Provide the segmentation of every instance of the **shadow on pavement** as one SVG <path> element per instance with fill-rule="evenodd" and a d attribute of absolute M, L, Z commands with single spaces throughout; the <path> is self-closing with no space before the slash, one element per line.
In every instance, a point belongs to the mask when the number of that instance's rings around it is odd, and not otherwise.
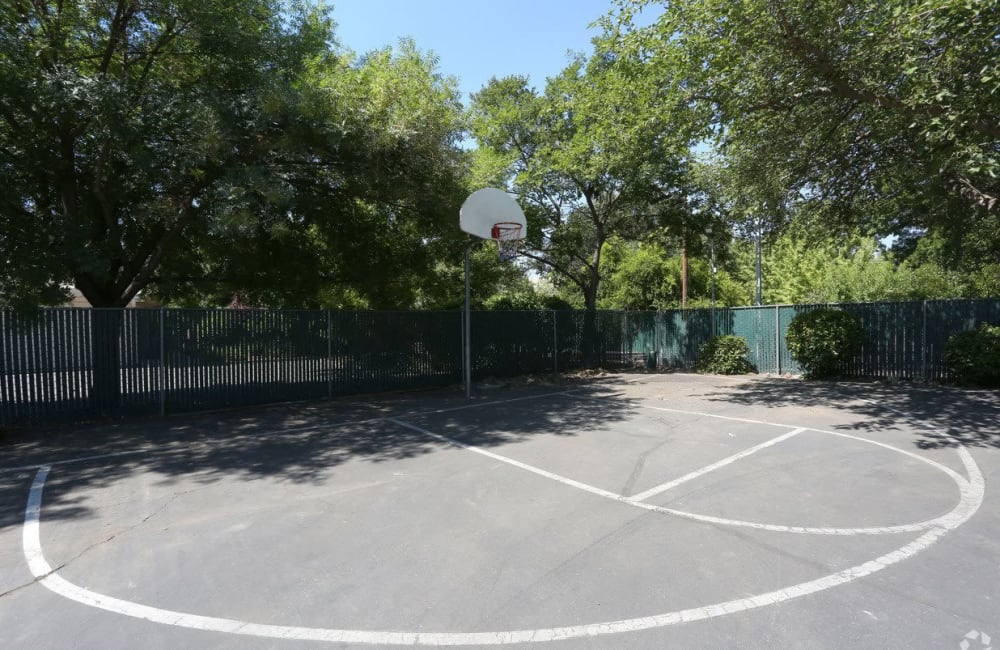
<path fill-rule="evenodd" d="M 472 402 L 481 408 L 463 408 L 469 404 L 453 391 L 373 397 L 371 402 L 348 400 L 277 406 L 111 424 L 22 431 L 17 438 L 0 441 L 0 531 L 23 523 L 26 496 L 37 465 L 108 454 L 120 455 L 59 465 L 46 483 L 44 519 L 69 519 L 93 515 L 80 499 L 80 487 L 104 486 L 135 474 L 156 473 L 168 480 L 183 479 L 204 484 L 235 477 L 248 480 L 268 477 L 297 482 L 319 481 L 350 458 L 374 463 L 419 456 L 447 447 L 446 443 L 388 421 L 386 417 L 408 418 L 441 409 L 457 424 L 468 418 L 477 422 L 475 436 L 462 441 L 483 447 L 494 447 L 537 435 L 575 435 L 631 416 L 630 400 L 605 394 L 601 401 L 577 400 L 557 394 L 568 387 L 583 394 L 602 391 L 599 381 L 580 381 L 567 384 L 490 391 Z M 516 427 L 504 429 L 502 405 L 512 411 L 516 403 Z"/>
<path fill-rule="evenodd" d="M 916 446 L 925 449 L 956 446 L 960 443 L 972 447 L 1000 447 L 1000 391 L 966 389 L 917 385 L 891 385 L 879 383 L 842 383 L 785 379 L 763 379 L 737 386 L 712 398 L 747 405 L 784 406 L 821 406 L 844 410 L 865 417 L 864 421 L 843 428 L 861 431 L 879 431 L 898 427 L 902 423 L 917 433 Z"/>

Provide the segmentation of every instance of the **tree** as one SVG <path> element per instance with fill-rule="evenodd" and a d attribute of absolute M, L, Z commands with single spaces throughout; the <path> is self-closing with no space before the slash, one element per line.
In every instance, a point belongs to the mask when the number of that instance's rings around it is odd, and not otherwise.
<path fill-rule="evenodd" d="M 472 307 L 476 309 L 493 304 L 503 296 L 534 294 L 521 267 L 499 259 L 495 244 L 483 241 L 473 245 L 471 258 L 470 289 Z M 431 272 L 423 276 L 416 305 L 423 309 L 458 309 L 464 306 L 464 240 L 461 248 L 449 250 L 439 257 Z M 450 227 L 456 227 L 451 213 Z"/>
<path fill-rule="evenodd" d="M 321 8 L 276 0 L 249 0 L 238 5 L 217 0 L 127 0 L 72 3 L 39 1 L 9 3 L 0 8 L 0 176 L 5 189 L 0 205 L 0 300 L 31 305 L 50 301 L 64 283 L 74 283 L 94 307 L 122 307 L 151 283 L 161 296 L 183 299 L 195 294 L 225 304 L 234 292 L 250 293 L 250 302 L 282 306 L 315 305 L 332 283 L 345 296 L 358 286 L 371 306 L 411 304 L 418 283 L 408 271 L 429 266 L 423 251 L 450 202 L 457 213 L 461 159 L 457 148 L 460 115 L 455 82 L 436 73 L 436 61 L 405 42 L 400 49 L 375 52 L 359 61 L 333 50 L 332 22 Z M 118 405 L 118 335 L 121 317 L 98 312 L 93 318 L 94 398 L 104 410 Z"/>
<path fill-rule="evenodd" d="M 275 0 L 251 0 L 238 6 L 210 0 L 68 2 L 17 0 L 0 7 L 0 178 L 5 190 L 2 201 L 3 301 L 30 304 L 49 300 L 64 282 L 72 282 L 95 307 L 124 307 L 149 281 L 163 261 L 189 232 L 210 228 L 212 216 L 238 177 L 260 179 L 268 165 L 280 159 L 286 139 L 290 81 L 307 58 L 324 52 L 330 24 L 320 14 L 299 6 L 283 16 Z M 119 402 L 118 349 L 119 315 L 99 311 L 94 317 L 91 340 L 94 368 L 92 398 L 103 411 L 115 410 Z"/>
<path fill-rule="evenodd" d="M 509 186 L 518 196 L 528 218 L 529 234 L 521 253 L 538 265 L 540 272 L 554 275 L 558 284 L 571 283 L 581 292 L 586 310 L 596 310 L 601 280 L 601 253 L 606 242 L 615 234 L 628 237 L 640 233 L 656 222 L 650 206 L 676 201 L 687 143 L 685 136 L 670 131 L 665 102 L 658 99 L 655 85 L 636 75 L 636 60 L 600 48 L 588 61 L 579 56 L 556 77 L 549 79 L 544 94 L 538 94 L 522 76 L 494 79 L 472 99 L 471 130 L 479 145 L 472 173 L 485 184 Z"/>
<path fill-rule="evenodd" d="M 836 303 L 991 297 L 997 295 L 996 265 L 984 265 L 974 273 L 964 273 L 940 263 L 928 240 L 922 241 L 918 251 L 902 258 L 873 239 L 856 232 L 846 237 L 832 236 L 828 233 L 810 232 L 801 225 L 792 225 L 769 244 L 763 259 L 764 301 L 771 304 Z M 734 264 L 740 284 L 748 288 L 753 284 L 753 252 L 750 242 L 743 242 L 737 246 Z"/>
<path fill-rule="evenodd" d="M 194 231 L 211 231 L 221 208 L 261 191 L 289 156 L 289 132 L 296 130 L 294 79 L 309 58 L 324 56 L 331 25 L 323 15 L 300 5 L 283 14 L 277 0 L 252 0 L 237 7 L 217 0 L 178 0 L 151 2 L 121 0 L 98 2 L 11 2 L 0 8 L 0 150 L 4 151 L 0 176 L 6 190 L 3 198 L 5 276 L 14 279 L 17 299 L 40 301 L 62 282 L 73 282 L 94 307 L 123 307 L 148 283 L 161 263 Z M 34 260 L 27 275 L 16 271 L 24 260 Z M 44 243 L 44 261 L 38 261 L 38 244 Z"/>
<path fill-rule="evenodd" d="M 406 309 L 422 302 L 425 284 L 432 282 L 439 260 L 461 260 L 464 245 L 453 222 L 466 192 L 462 183 L 467 158 L 458 145 L 463 125 L 456 80 L 440 74 L 434 54 L 419 51 L 411 40 L 402 40 L 396 48 L 382 48 L 357 57 L 349 53 L 312 62 L 296 84 L 301 98 L 296 109 L 309 128 L 300 135 L 311 157 L 281 170 L 281 179 L 250 204 L 226 210 L 226 226 L 192 240 L 189 254 L 166 267 L 156 279 L 155 292 L 174 302 L 189 296 L 214 304 L 226 304 L 235 291 L 254 304 L 275 307 L 336 307 Z"/>
<path fill-rule="evenodd" d="M 663 246 L 654 242 L 627 242 L 619 238 L 612 238 L 604 248 L 602 276 L 607 279 L 603 282 L 599 304 L 602 308 L 635 310 L 674 309 L 682 308 L 681 283 L 681 259 L 677 254 L 669 255 Z M 706 307 L 711 305 L 711 271 L 709 261 L 704 254 L 690 261 L 689 306 Z M 734 306 L 747 304 L 746 291 L 734 281 L 726 270 L 718 269 L 715 276 L 717 306 Z"/>
<path fill-rule="evenodd" d="M 631 14 L 652 2 L 623 2 L 619 12 L 628 47 L 645 52 L 651 71 L 663 65 L 682 77 L 693 110 L 716 135 L 722 153 L 748 186 L 754 187 L 754 170 L 763 168 L 767 178 L 778 179 L 788 195 L 811 206 L 808 215 L 818 223 L 842 223 L 847 230 L 856 225 L 887 234 L 912 226 L 958 229 L 988 221 L 995 230 L 1000 209 L 1000 150 L 997 145 L 1000 128 L 1000 75 L 995 71 L 1000 47 L 995 35 L 1000 13 L 996 3 L 941 0 L 869 2 L 795 2 L 704 0 L 672 0 L 652 27 L 632 28 Z"/>

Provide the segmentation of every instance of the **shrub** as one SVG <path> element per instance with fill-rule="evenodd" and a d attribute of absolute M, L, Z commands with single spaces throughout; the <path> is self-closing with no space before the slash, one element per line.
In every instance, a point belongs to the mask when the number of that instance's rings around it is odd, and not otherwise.
<path fill-rule="evenodd" d="M 786 337 L 788 348 L 792 356 L 802 368 L 807 378 L 822 378 L 836 376 L 841 363 L 859 352 L 865 338 L 864 331 L 858 318 L 842 310 L 825 308 L 800 314 L 793 319 L 788 329 Z"/>
<path fill-rule="evenodd" d="M 725 335 L 710 339 L 701 345 L 696 368 L 698 372 L 717 374 L 746 374 L 755 370 L 746 357 L 749 352 L 749 348 L 744 338 L 732 335 Z"/>
<path fill-rule="evenodd" d="M 944 357 L 956 380 L 962 383 L 985 386 L 1000 386 L 1000 326 L 991 326 L 984 323 L 977 330 L 958 332 L 949 338 L 945 346 Z"/>

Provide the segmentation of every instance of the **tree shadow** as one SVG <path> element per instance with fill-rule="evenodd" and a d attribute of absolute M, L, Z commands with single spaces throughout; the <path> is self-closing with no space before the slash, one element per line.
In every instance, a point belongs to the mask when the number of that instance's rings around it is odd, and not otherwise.
<path fill-rule="evenodd" d="M 901 424 L 918 435 L 914 445 L 923 449 L 954 447 L 960 444 L 972 447 L 1000 447 L 1000 391 L 956 388 L 942 386 L 852 382 L 846 383 L 771 378 L 758 380 L 734 387 L 727 393 L 714 395 L 712 399 L 746 405 L 809 407 L 820 406 L 832 408 L 863 416 L 863 421 L 837 428 L 870 432 L 900 428 Z"/>
<path fill-rule="evenodd" d="M 566 384 L 492 390 L 468 402 L 453 390 L 376 396 L 371 403 L 354 399 L 262 407 L 213 413 L 72 427 L 24 430 L 0 443 L 0 530 L 21 524 L 35 466 L 56 463 L 44 491 L 44 519 L 71 519 L 95 515 L 81 498 L 81 488 L 104 487 L 131 476 L 154 473 L 169 481 L 209 484 L 224 479 L 254 480 L 266 477 L 298 483 L 318 483 L 329 478 L 339 465 L 353 459 L 374 463 L 418 457 L 449 447 L 448 443 L 385 419 L 392 416 L 409 422 L 421 415 L 439 414 L 460 433 L 463 443 L 494 448 L 535 436 L 549 435 L 572 436 L 629 418 L 634 408 L 628 400 L 604 390 L 600 380 L 575 380 Z M 579 400 L 559 394 L 568 388 L 605 399 Z M 434 433 L 450 434 L 447 427 Z"/>

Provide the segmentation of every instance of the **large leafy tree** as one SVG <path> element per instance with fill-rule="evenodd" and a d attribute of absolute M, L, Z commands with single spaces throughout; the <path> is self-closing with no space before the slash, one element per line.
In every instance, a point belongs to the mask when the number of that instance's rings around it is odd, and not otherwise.
<path fill-rule="evenodd" d="M 195 233 L 217 229 L 222 206 L 253 201 L 252 195 L 265 191 L 283 166 L 302 160 L 305 147 L 293 140 L 297 129 L 309 127 L 296 118 L 294 80 L 307 61 L 326 54 L 331 25 L 321 14 L 302 6 L 286 6 L 274 0 L 250 0 L 237 5 L 219 0 L 101 0 L 78 2 L 14 0 L 0 8 L 0 180 L 3 185 L 1 272 L 5 301 L 42 302 L 63 282 L 73 282 L 95 307 L 123 307 L 150 281 L 161 264 Z"/>
<path fill-rule="evenodd" d="M 652 27 L 623 29 L 623 46 L 644 53 L 653 75 L 659 67 L 683 71 L 684 87 L 694 112 L 715 130 L 721 151 L 738 174 L 744 193 L 753 197 L 762 178 L 772 185 L 776 179 L 789 195 L 810 205 L 810 215 L 849 227 L 856 223 L 887 234 L 913 227 L 946 228 L 988 222 L 995 230 L 1000 209 L 1000 78 L 996 65 L 1000 52 L 996 28 L 1000 21 L 997 3 L 959 0 L 869 1 L 676 0 L 669 3 L 621 2 L 619 17 L 628 26 L 636 9 L 663 4 L 663 12 Z"/>
<path fill-rule="evenodd" d="M 652 206 L 676 202 L 687 144 L 686 138 L 668 128 L 671 115 L 656 83 L 639 73 L 642 63 L 631 56 L 600 47 L 589 60 L 579 56 L 556 77 L 549 79 L 544 93 L 537 93 L 523 76 L 495 79 L 472 98 L 471 129 L 479 144 L 473 174 L 484 182 L 510 187 L 517 195 L 528 216 L 529 236 L 520 252 L 559 284 L 571 284 L 579 290 L 586 310 L 596 310 L 601 278 L 601 249 L 612 235 L 635 236 L 655 223 Z"/>
<path fill-rule="evenodd" d="M 282 306 L 315 305 L 318 296 L 355 295 L 362 304 L 397 304 L 416 289 L 403 271 L 414 266 L 415 251 L 434 236 L 426 224 L 440 218 L 438 198 L 456 196 L 458 110 L 453 82 L 438 77 L 433 59 L 404 44 L 398 56 L 387 49 L 358 61 L 333 49 L 332 23 L 320 7 L 277 0 L 251 0 L 235 4 L 218 0 L 101 0 L 77 2 L 15 0 L 0 7 L 0 232 L 0 302 L 32 305 L 53 300 L 63 283 L 73 283 L 95 307 L 123 307 L 147 285 L 168 298 L 250 291 L 252 302 Z M 114 312 L 98 312 L 92 330 L 94 399 L 102 409 L 114 409 L 119 401 L 117 338 L 121 320 Z"/>
<path fill-rule="evenodd" d="M 628 242 L 614 237 L 607 245 L 602 261 L 606 278 L 602 286 L 599 304 L 602 308 L 635 310 L 672 309 L 687 307 L 709 307 L 713 304 L 711 288 L 713 279 L 708 253 L 689 259 L 688 304 L 683 306 L 681 280 L 681 257 L 655 242 Z M 715 304 L 719 306 L 734 306 L 748 304 L 749 286 L 741 287 L 724 268 L 718 267 L 714 275 L 715 291 Z"/>
<path fill-rule="evenodd" d="M 320 6 L 277 0 L 254 0 L 236 5 L 216 0 L 110 0 L 84 3 L 16 2 L 1 9 L 0 82 L 0 178 L 5 184 L 0 242 L 0 302 L 34 304 L 57 301 L 60 287 L 72 282 L 95 307 L 123 307 L 144 287 L 163 300 L 185 304 L 226 304 L 236 293 L 243 302 L 271 306 L 411 306 L 439 242 L 443 217 L 457 211 L 462 158 L 457 145 L 462 122 L 455 81 L 438 73 L 436 60 L 409 41 L 359 57 L 336 48 L 330 19 Z"/>
<path fill-rule="evenodd" d="M 413 42 L 405 39 L 395 48 L 383 48 L 358 57 L 348 53 L 312 61 L 295 86 L 300 98 L 296 108 L 303 142 L 308 143 L 309 159 L 293 159 L 279 168 L 280 177 L 262 193 L 252 184 L 234 188 L 244 201 L 222 205 L 221 227 L 192 239 L 191 254 L 176 258 L 156 279 L 155 291 L 167 299 L 224 305 L 236 292 L 244 302 L 263 306 L 409 308 L 421 301 L 424 287 L 434 275 L 438 259 L 462 260 L 462 247 L 454 221 L 465 192 L 461 183 L 466 157 L 459 147 L 462 119 L 456 81 L 439 73 L 434 55 L 419 51 Z"/>

